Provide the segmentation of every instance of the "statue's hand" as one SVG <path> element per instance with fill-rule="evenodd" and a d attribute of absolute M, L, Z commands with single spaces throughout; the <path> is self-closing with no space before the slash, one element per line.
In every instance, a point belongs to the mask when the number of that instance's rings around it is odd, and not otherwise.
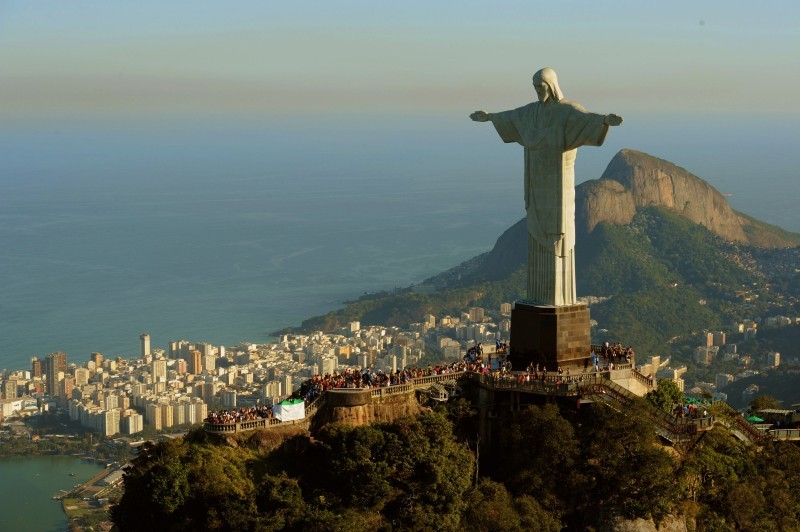
<path fill-rule="evenodd" d="M 611 126 L 618 126 L 623 122 L 623 118 L 615 114 L 609 114 L 604 117 L 604 124 Z"/>
<path fill-rule="evenodd" d="M 490 114 L 483 111 L 476 111 L 471 114 L 470 117 L 473 121 L 480 122 L 486 122 L 490 120 Z"/>

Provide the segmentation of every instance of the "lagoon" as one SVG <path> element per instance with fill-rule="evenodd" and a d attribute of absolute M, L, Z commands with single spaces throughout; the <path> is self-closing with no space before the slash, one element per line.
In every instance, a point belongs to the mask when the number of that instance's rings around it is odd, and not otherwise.
<path fill-rule="evenodd" d="M 63 531 L 68 530 L 67 518 L 62 509 L 61 502 L 51 498 L 60 490 L 67 490 L 79 483 L 83 483 L 104 469 L 102 465 L 68 456 L 18 456 L 0 458 L 0 531 Z"/>

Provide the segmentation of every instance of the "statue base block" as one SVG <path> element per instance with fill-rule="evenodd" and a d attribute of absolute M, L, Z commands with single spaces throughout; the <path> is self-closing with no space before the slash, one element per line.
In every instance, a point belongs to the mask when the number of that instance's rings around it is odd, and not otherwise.
<path fill-rule="evenodd" d="M 514 370 L 524 370 L 532 362 L 551 371 L 556 371 L 558 367 L 588 366 L 591 347 L 589 312 L 587 305 L 583 303 L 563 306 L 533 305 L 522 301 L 517 301 L 512 311 L 510 349 L 509 359 Z"/>

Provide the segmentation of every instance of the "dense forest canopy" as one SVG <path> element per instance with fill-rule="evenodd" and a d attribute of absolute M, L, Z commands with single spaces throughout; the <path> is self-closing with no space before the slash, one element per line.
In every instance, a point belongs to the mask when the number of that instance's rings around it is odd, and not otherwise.
<path fill-rule="evenodd" d="M 125 474 L 125 493 L 112 515 L 121 530 L 157 529 L 162 530 L 513 530 L 608 529 L 615 519 L 642 518 L 658 521 L 677 515 L 699 530 L 797 530 L 800 526 L 800 451 L 792 444 L 772 442 L 760 449 L 737 440 L 725 427 L 717 426 L 695 442 L 666 448 L 658 440 L 641 403 L 636 403 L 620 411 L 602 403 L 578 411 L 549 404 L 528 407 L 505 418 L 491 448 L 476 438 L 474 411 L 461 399 L 435 411 L 393 423 L 355 427 L 339 424 L 327 425 L 311 438 L 307 434 L 295 435 L 279 445 L 265 445 L 266 431 L 256 431 L 225 441 L 196 430 L 181 439 L 144 446 Z"/>

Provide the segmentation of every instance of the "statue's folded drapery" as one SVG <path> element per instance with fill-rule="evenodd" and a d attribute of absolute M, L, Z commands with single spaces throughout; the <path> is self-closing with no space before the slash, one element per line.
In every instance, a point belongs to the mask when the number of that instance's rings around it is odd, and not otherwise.
<path fill-rule="evenodd" d="M 574 259 L 575 235 L 575 210 L 574 163 L 578 146 L 601 146 L 609 127 L 604 122 L 604 115 L 590 113 L 577 104 L 563 99 L 547 104 L 535 102 L 513 110 L 491 114 L 490 118 L 502 140 L 507 143 L 516 142 L 525 147 L 525 198 L 528 232 L 528 298 L 537 304 L 558 305 L 570 305 L 576 302 Z"/>

